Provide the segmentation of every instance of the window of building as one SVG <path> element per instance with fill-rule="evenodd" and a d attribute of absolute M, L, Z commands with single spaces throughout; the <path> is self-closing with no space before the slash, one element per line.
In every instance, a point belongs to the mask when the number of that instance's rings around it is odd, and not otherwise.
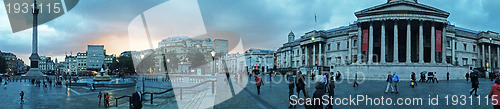
<path fill-rule="evenodd" d="M 462 61 L 463 61 L 463 65 L 468 65 L 467 61 L 468 59 L 467 58 L 463 58 Z"/>
<path fill-rule="evenodd" d="M 349 41 L 347 41 L 347 45 L 346 43 L 348 50 L 349 48 Z"/>
<path fill-rule="evenodd" d="M 475 52 L 476 51 L 475 48 L 476 50 L 476 45 L 473 45 L 472 47 L 472 51 Z"/>
<path fill-rule="evenodd" d="M 467 51 L 467 44 L 466 43 L 462 44 L 464 45 L 464 51 Z"/>
<path fill-rule="evenodd" d="M 446 47 L 451 47 L 451 41 L 450 40 L 446 40 Z"/>
<path fill-rule="evenodd" d="M 326 46 L 328 46 L 327 49 L 330 50 L 331 50 L 331 43 L 330 43 Z"/>
<path fill-rule="evenodd" d="M 353 43 L 353 47 L 356 47 L 357 43 L 357 40 L 354 40 Z"/>
<path fill-rule="evenodd" d="M 455 42 L 454 45 L 454 49 L 457 50 L 457 42 Z"/>
<path fill-rule="evenodd" d="M 340 42 L 337 42 L 337 50 L 340 50 Z"/>

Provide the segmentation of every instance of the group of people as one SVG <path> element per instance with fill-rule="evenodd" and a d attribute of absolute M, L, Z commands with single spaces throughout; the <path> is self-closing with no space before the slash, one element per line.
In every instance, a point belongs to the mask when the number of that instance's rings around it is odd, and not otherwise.
<path fill-rule="evenodd" d="M 337 77 L 333 72 L 330 73 L 321 73 L 323 74 L 317 76 L 314 83 L 315 87 L 314 86 L 315 90 L 312 97 L 313 99 L 316 98 L 322 99 L 322 98 L 326 93 L 329 97 L 333 97 L 334 95 L 335 84 L 335 80 L 341 76 L 339 76 L 340 72 L 337 73 Z M 294 78 L 291 74 L 287 75 L 288 84 L 289 88 L 289 97 L 290 99 L 294 94 L 295 91 L 297 93 L 297 97 L 300 98 L 300 92 L 302 92 L 305 98 L 309 98 L 309 97 L 305 88 L 306 83 L 305 82 L 305 78 L 301 71 L 297 71 Z M 311 107 L 314 109 L 321 109 L 323 108 L 323 104 L 319 103 L 315 104 Z M 325 107 L 328 109 L 333 109 L 333 108 L 332 104 L 329 104 Z M 289 108 L 295 108 L 296 106 L 297 105 L 292 105 L 290 104 Z M 292 101 L 291 99 L 289 100 Z"/>
<path fill-rule="evenodd" d="M 399 93 L 397 88 L 398 84 L 400 81 L 399 75 L 398 75 L 395 71 L 392 75 L 391 72 L 388 72 L 387 81 L 386 79 L 387 84 L 385 92 L 386 94 L 389 90 L 390 87 L 392 89 L 391 93 L 395 93 L 397 94 Z"/>
<path fill-rule="evenodd" d="M 103 102 L 105 103 L 103 103 L 106 108 L 110 107 L 109 106 L 109 103 L 110 97 L 109 93 L 104 93 L 104 95 L 103 95 L 101 91 L 100 90 L 98 95 L 99 101 L 99 105 L 100 107 L 102 97 L 104 96 L 104 99 Z"/>
<path fill-rule="evenodd" d="M 427 74 L 425 72 L 421 72 L 420 78 L 419 82 L 426 82 L 439 83 L 438 79 L 437 78 L 437 73 L 435 72 L 427 72 Z M 447 80 L 449 80 L 449 71 L 447 74 Z M 426 80 L 426 75 L 427 75 L 427 79 Z"/>

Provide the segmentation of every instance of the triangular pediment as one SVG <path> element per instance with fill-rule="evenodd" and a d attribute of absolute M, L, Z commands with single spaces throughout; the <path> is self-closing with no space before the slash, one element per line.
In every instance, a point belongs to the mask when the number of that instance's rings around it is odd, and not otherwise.
<path fill-rule="evenodd" d="M 449 13 L 433 7 L 413 2 L 403 1 L 397 1 L 399 2 L 395 2 L 387 3 L 369 8 L 357 12 L 354 14 L 358 17 L 368 16 L 384 14 L 389 14 L 387 13 L 394 14 L 415 14 L 430 15 L 442 17 L 447 18 L 449 15 Z"/>

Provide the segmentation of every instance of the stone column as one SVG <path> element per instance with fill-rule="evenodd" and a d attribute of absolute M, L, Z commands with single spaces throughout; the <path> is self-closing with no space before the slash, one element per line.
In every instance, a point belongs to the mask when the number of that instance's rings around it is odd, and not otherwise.
<path fill-rule="evenodd" d="M 492 66 L 491 55 L 491 42 L 488 46 L 488 58 L 489 68 L 493 67 Z"/>
<path fill-rule="evenodd" d="M 424 53 L 423 40 L 423 36 L 424 38 L 423 33 L 423 21 L 418 22 L 420 23 L 419 26 L 419 51 L 418 49 L 419 55 L 419 62 L 420 64 L 424 63 L 423 57 Z"/>
<path fill-rule="evenodd" d="M 447 39 L 446 34 L 446 25 L 444 22 L 443 26 L 441 39 L 442 41 L 441 46 L 442 50 L 441 48 L 442 62 L 444 64 L 446 64 L 446 46 L 445 48 L 446 41 L 446 37 Z"/>
<path fill-rule="evenodd" d="M 435 60 L 435 26 L 434 22 L 432 22 L 431 33 L 431 63 L 436 63 Z"/>
<path fill-rule="evenodd" d="M 298 66 L 302 67 L 303 66 L 302 62 L 303 58 L 302 47 L 301 48 L 299 44 L 299 54 L 298 52 L 299 56 L 299 61 Z"/>
<path fill-rule="evenodd" d="M 455 50 L 456 52 L 455 45 L 456 47 L 455 42 L 456 39 L 452 38 L 451 40 L 451 44 L 450 42 L 452 49 L 451 47 L 452 53 L 451 52 L 452 56 L 452 62 L 451 60 L 452 64 L 456 64 L 453 62 L 457 61 L 455 59 Z"/>
<path fill-rule="evenodd" d="M 485 60 L 485 51 L 484 44 L 482 44 L 482 67 L 486 67 Z"/>
<path fill-rule="evenodd" d="M 381 55 L 379 56 L 380 60 L 380 63 L 385 63 L 386 61 L 386 49 L 385 51 L 386 47 L 385 42 L 385 36 L 386 38 L 385 33 L 385 23 L 386 22 L 382 21 L 381 32 Z"/>
<path fill-rule="evenodd" d="M 316 45 L 313 41 L 313 54 L 312 58 L 313 56 L 312 64 L 313 62 L 312 66 L 315 66 L 316 64 L 316 51 L 315 47 L 316 49 Z"/>
<path fill-rule="evenodd" d="M 306 45 L 304 46 L 305 50 L 304 48 L 305 52 L 305 65 L 303 66 L 308 66 L 309 64 L 308 65 L 309 59 L 309 54 L 308 50 L 309 52 L 308 47 L 309 49 L 308 45 Z"/>
<path fill-rule="evenodd" d="M 411 20 L 408 20 L 407 27 L 407 34 L 406 49 L 406 63 L 409 63 L 407 64 L 411 63 Z"/>
<path fill-rule="evenodd" d="M 394 22 L 394 37 L 393 35 L 394 39 L 394 48 L 393 52 L 394 50 L 393 55 L 393 63 L 399 63 L 398 57 L 399 59 L 398 50 L 398 24 L 396 19 Z"/>
<path fill-rule="evenodd" d="M 319 50 L 318 63 L 319 66 L 323 66 L 322 59 L 323 59 L 322 56 L 323 58 L 322 53 L 322 45 L 323 44 L 319 43 Z"/>
<path fill-rule="evenodd" d="M 370 22 L 369 33 L 369 47 L 368 52 L 369 50 L 368 57 L 368 64 L 371 64 L 373 61 L 373 22 Z"/>
<path fill-rule="evenodd" d="M 361 64 L 362 60 L 361 62 L 362 48 L 362 31 L 361 24 L 362 23 L 358 24 L 358 34 L 357 39 L 358 37 L 357 44 L 357 63 L 360 64 Z"/>
<path fill-rule="evenodd" d="M 351 40 L 352 36 L 350 36 L 348 40 L 349 44 L 347 45 L 348 47 L 347 46 L 348 50 L 348 63 L 346 64 L 352 63 L 352 38 Z M 328 50 L 325 50 L 325 55 L 326 55 L 326 51 Z M 325 62 L 326 60 L 326 56 L 325 57 Z M 325 64 L 328 65 L 328 63 Z"/>

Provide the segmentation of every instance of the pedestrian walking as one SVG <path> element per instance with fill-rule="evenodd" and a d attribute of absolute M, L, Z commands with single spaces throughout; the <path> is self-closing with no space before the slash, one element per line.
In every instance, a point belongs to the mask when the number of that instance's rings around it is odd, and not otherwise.
<path fill-rule="evenodd" d="M 24 102 L 23 97 L 24 99 L 24 92 L 22 90 L 20 93 L 21 104 L 25 103 Z"/>
<path fill-rule="evenodd" d="M 393 78 L 393 82 L 396 95 L 397 94 L 399 93 L 398 90 L 397 86 L 400 81 L 399 76 L 397 73 L 398 72 L 394 72 Z"/>
<path fill-rule="evenodd" d="M 292 99 L 290 99 L 294 93 L 295 82 L 293 78 L 292 79 L 292 75 L 291 77 L 289 73 L 287 76 L 288 80 L 287 78 L 288 82 L 289 92 L 289 99 L 291 103 L 292 101 Z M 288 108 L 296 107 L 296 105 L 291 106 L 293 105 L 290 103 L 290 106 Z"/>
<path fill-rule="evenodd" d="M 324 87 L 325 93 L 328 85 L 328 79 L 327 74 L 329 73 L 323 73 L 322 78 L 322 82 Z"/>
<path fill-rule="evenodd" d="M 261 85 L 265 85 L 264 84 L 262 80 L 263 79 L 257 76 L 255 78 L 257 89 L 259 95 L 260 93 L 260 89 Z"/>
<path fill-rule="evenodd" d="M 479 83 L 478 79 L 478 75 L 477 72 L 474 72 L 470 74 L 471 78 L 472 88 L 470 92 L 470 94 L 471 96 L 474 91 L 475 94 L 473 95 L 478 96 L 477 94 L 477 90 Z"/>
<path fill-rule="evenodd" d="M 419 82 L 426 82 L 426 81 L 425 77 L 426 79 L 425 72 L 421 72 L 420 75 L 421 73 Z"/>
<path fill-rule="evenodd" d="M 135 91 L 132 95 L 132 104 L 134 109 L 141 109 L 142 107 L 142 95 L 140 91 L 140 87 L 136 87 L 136 93 Z"/>
<path fill-rule="evenodd" d="M 500 100 L 499 102 L 500 98 L 500 78 L 496 78 L 495 81 L 495 82 L 492 86 L 488 96 L 488 98 L 492 99 L 492 104 L 494 108 L 495 109 L 500 109 L 500 102 L 499 104 Z"/>
<path fill-rule="evenodd" d="M 313 109 L 323 109 L 323 102 L 324 102 L 322 98 L 324 96 L 325 92 L 323 81 L 321 79 L 317 79 L 315 82 L 315 89 L 316 89 L 314 93 L 313 94 L 313 99 L 320 99 L 320 102 L 314 102 L 312 108 Z"/>
<path fill-rule="evenodd" d="M 357 73 L 355 73 L 354 79 L 354 83 L 353 87 L 359 86 L 357 82 Z"/>
<path fill-rule="evenodd" d="M 272 81 L 272 74 L 273 73 L 269 72 L 269 80 Z"/>
<path fill-rule="evenodd" d="M 446 75 L 447 75 L 447 81 L 449 81 L 449 75 L 450 75 L 448 71 Z"/>
<path fill-rule="evenodd" d="M 426 82 L 433 82 L 434 84 L 434 77 L 433 72 L 428 72 L 428 78 Z"/>
<path fill-rule="evenodd" d="M 438 72 L 434 72 L 433 77 L 434 77 L 433 82 L 433 84 L 435 80 L 437 84 L 438 83 L 439 83 L 437 78 L 437 74 L 436 73 Z"/>
<path fill-rule="evenodd" d="M 108 108 L 109 106 L 109 102 L 110 98 L 109 93 L 106 93 L 105 96 L 105 107 Z"/>
<path fill-rule="evenodd" d="M 331 72 L 331 76 L 328 78 L 330 78 L 328 84 L 328 94 L 330 98 L 333 98 L 334 97 L 335 81 L 335 77 L 333 76 L 334 74 L 335 73 Z M 329 109 L 333 109 L 333 103 L 328 103 L 327 107 L 325 108 Z"/>
<path fill-rule="evenodd" d="M 466 78 L 467 83 L 469 79 L 469 73 L 467 72 L 465 76 Z"/>
<path fill-rule="evenodd" d="M 102 94 L 100 90 L 98 94 L 99 102 L 98 103 L 100 107 L 102 96 Z"/>
<path fill-rule="evenodd" d="M 415 86 L 417 85 L 416 80 L 416 74 L 413 72 L 412 71 L 411 78 L 410 85 L 413 89 L 414 87 Z"/>
<path fill-rule="evenodd" d="M 338 70 L 337 73 L 336 80 L 340 80 L 341 78 L 341 74 Z"/>
<path fill-rule="evenodd" d="M 388 76 L 386 81 L 387 83 L 386 89 L 384 93 L 387 93 L 390 87 L 392 89 L 391 93 L 394 93 L 393 80 L 393 76 L 390 71 L 389 73 L 388 71 Z"/>
<path fill-rule="evenodd" d="M 307 93 L 304 87 L 305 87 L 305 80 L 304 76 L 303 76 L 301 71 L 298 71 L 296 75 L 295 81 L 297 93 L 297 97 L 300 98 L 300 91 L 302 91 L 305 98 L 306 97 L 307 99 L 307 96 L 308 98 Z"/>

